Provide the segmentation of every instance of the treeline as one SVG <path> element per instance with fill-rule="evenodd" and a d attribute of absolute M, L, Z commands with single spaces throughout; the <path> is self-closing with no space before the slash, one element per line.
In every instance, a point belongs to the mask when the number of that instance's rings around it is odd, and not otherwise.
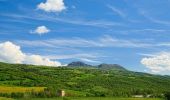
<path fill-rule="evenodd" d="M 48 98 L 59 97 L 61 96 L 60 91 L 62 90 L 55 90 L 51 88 L 45 88 L 44 91 L 38 92 L 33 91 L 33 90 L 29 92 L 20 92 L 4 93 L 0 93 L 0 97 L 16 98 Z M 113 93 L 112 91 L 112 94 L 108 92 L 100 91 L 91 91 L 87 93 L 84 96 L 86 97 L 105 97 L 109 96 L 118 97 L 133 97 L 135 95 L 143 95 L 143 97 L 148 97 L 148 94 L 145 92 L 140 92 L 140 94 L 137 93 L 137 94 L 130 92 L 115 92 Z M 170 100 L 170 92 L 169 92 L 165 93 L 165 95 L 163 94 L 155 94 L 149 93 L 149 97 L 152 98 L 162 98 L 166 97 L 168 99 L 166 100 Z M 83 95 L 78 94 L 80 93 L 66 92 L 65 95 L 67 97 L 73 96 L 77 97 L 79 96 L 83 96 Z"/>
<path fill-rule="evenodd" d="M 38 92 L 33 91 L 33 90 L 29 92 L 19 92 L 5 93 L 0 93 L 0 97 L 17 98 L 46 98 L 59 97 L 60 96 L 59 91 L 60 90 L 56 90 L 56 91 L 52 89 L 48 88 L 45 88 L 44 91 Z"/>
<path fill-rule="evenodd" d="M 126 91 L 109 91 L 111 92 L 107 91 L 100 90 L 96 91 L 97 90 L 93 91 L 95 90 L 91 90 L 85 95 L 88 97 L 111 97 L 109 96 L 114 97 L 135 97 L 136 95 L 140 95 L 144 97 L 157 98 L 164 98 L 165 97 L 164 94 L 166 93 L 156 93 L 152 91 L 144 90 L 136 90 L 130 91 L 132 90 Z"/>

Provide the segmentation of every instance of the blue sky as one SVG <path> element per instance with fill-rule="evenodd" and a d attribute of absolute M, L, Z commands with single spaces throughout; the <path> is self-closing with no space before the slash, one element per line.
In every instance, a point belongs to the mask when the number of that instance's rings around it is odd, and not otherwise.
<path fill-rule="evenodd" d="M 0 41 L 1 45 L 8 41 L 15 45 L 19 46 L 21 51 L 25 54 L 30 55 L 41 55 L 41 57 L 46 58 L 52 61 L 58 61 L 64 64 L 66 64 L 72 61 L 82 61 L 87 63 L 96 65 L 102 63 L 119 64 L 130 70 L 163 74 L 168 74 L 170 71 L 170 52 L 169 54 L 170 46 L 170 16 L 169 12 L 170 6 L 170 0 L 100 0 L 51 0 L 56 3 L 56 5 L 52 4 L 47 7 L 46 5 L 50 4 L 49 0 L 0 0 Z M 0 55 L 0 60 L 3 61 L 10 62 L 5 59 Z M 4 48 L 3 45 L 0 49 Z M 40 6 L 41 2 L 43 6 Z"/>

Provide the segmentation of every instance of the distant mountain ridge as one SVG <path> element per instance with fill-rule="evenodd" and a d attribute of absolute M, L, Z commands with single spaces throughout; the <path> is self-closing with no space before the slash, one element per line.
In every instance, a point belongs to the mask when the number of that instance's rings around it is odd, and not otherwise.
<path fill-rule="evenodd" d="M 93 65 L 89 65 L 85 63 L 80 61 L 75 61 L 77 62 L 72 62 L 67 65 L 67 66 L 74 67 L 88 67 Z"/>
<path fill-rule="evenodd" d="M 123 71 L 127 70 L 122 66 L 117 64 L 103 64 L 105 63 L 98 65 L 99 70 L 100 69 L 107 70 L 125 70 Z"/>
<path fill-rule="evenodd" d="M 95 65 L 90 65 L 80 61 L 74 61 L 76 62 L 72 62 L 67 65 L 67 67 L 76 67 L 74 68 L 79 67 L 86 67 L 90 68 L 88 67 L 95 68 L 103 70 L 125 70 L 123 71 L 127 70 L 126 71 L 128 70 L 123 67 L 123 66 L 116 64 L 108 64 L 104 63 L 99 65 L 93 66 Z"/>

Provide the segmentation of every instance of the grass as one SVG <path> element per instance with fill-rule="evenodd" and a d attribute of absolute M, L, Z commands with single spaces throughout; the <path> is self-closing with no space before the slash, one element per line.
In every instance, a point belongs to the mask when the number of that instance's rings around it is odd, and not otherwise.
<path fill-rule="evenodd" d="M 6 86 L 0 86 L 0 93 L 6 93 L 19 92 L 21 93 L 34 91 L 37 92 L 43 91 L 45 87 L 22 87 L 10 86 L 12 87 Z M 0 98 L 0 100 L 1 100 L 1 99 Z"/>
<path fill-rule="evenodd" d="M 22 100 L 162 100 L 164 99 L 154 98 L 121 98 L 107 97 L 70 97 L 66 98 L 37 98 L 29 99 L 31 98 L 27 99 L 19 99 Z"/>
<path fill-rule="evenodd" d="M 10 98 L 0 97 L 0 100 L 15 100 L 11 98 Z"/>

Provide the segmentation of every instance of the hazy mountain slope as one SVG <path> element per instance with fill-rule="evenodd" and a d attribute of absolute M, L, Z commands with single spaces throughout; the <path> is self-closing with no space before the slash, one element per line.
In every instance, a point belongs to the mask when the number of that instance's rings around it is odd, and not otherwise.
<path fill-rule="evenodd" d="M 125 70 L 123 71 L 127 70 L 121 66 L 117 64 L 102 64 L 98 65 L 99 70 L 100 69 L 107 70 Z"/>
<path fill-rule="evenodd" d="M 116 70 L 114 71 L 118 70 L 127 71 L 124 67 L 117 64 L 104 64 L 104 63 L 99 65 L 93 66 L 95 65 L 90 65 L 83 62 L 77 61 L 76 62 L 72 62 L 67 65 L 66 67 L 79 68 L 93 68 L 103 70 Z"/>
<path fill-rule="evenodd" d="M 67 65 L 67 67 L 95 67 L 93 66 L 88 64 L 84 64 L 86 63 L 79 61 L 75 61 L 77 62 L 72 62 Z"/>

